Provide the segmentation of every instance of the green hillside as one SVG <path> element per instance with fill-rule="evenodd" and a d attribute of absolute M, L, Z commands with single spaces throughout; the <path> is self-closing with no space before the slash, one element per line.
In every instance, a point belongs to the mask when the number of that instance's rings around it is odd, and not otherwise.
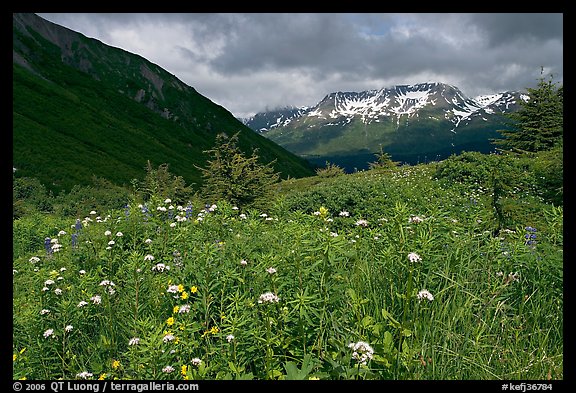
<path fill-rule="evenodd" d="M 308 176 L 314 173 L 307 162 L 267 139 L 252 132 L 223 107 L 217 105 L 164 70 L 141 57 L 107 45 L 46 21 L 32 14 L 15 14 L 13 32 L 13 165 L 16 169 L 15 176 L 35 177 L 53 191 L 70 190 L 74 185 L 88 184 L 93 176 L 105 178 L 119 185 L 128 184 L 131 179 L 144 177 L 147 160 L 154 166 L 168 164 L 171 172 L 184 178 L 187 183 L 199 186 L 202 180 L 200 172 L 195 166 L 204 166 L 207 157 L 203 152 L 211 148 L 218 133 L 223 132 L 230 134 L 240 132 L 239 148 L 248 153 L 257 148 L 262 162 L 276 161 L 275 167 L 284 178 Z"/>

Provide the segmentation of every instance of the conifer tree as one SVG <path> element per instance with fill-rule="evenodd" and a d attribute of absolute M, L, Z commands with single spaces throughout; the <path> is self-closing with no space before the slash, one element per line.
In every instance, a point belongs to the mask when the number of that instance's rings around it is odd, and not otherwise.
<path fill-rule="evenodd" d="M 500 131 L 504 139 L 494 139 L 493 143 L 509 150 L 520 152 L 537 152 L 551 149 L 563 140 L 563 87 L 552 81 L 553 77 L 551 75 L 549 80 L 545 80 L 544 76 L 540 78 L 537 88 L 527 88 L 529 100 L 520 102 L 521 109 L 508 115 L 512 122 L 512 129 Z"/>
<path fill-rule="evenodd" d="M 229 138 L 225 133 L 219 133 L 216 138 L 215 148 L 204 152 L 211 155 L 212 159 L 208 161 L 206 168 L 199 168 L 205 181 L 201 190 L 202 196 L 214 202 L 225 200 L 239 207 L 262 207 L 269 198 L 272 191 L 271 185 L 279 181 L 279 174 L 274 171 L 273 167 L 274 161 L 265 165 L 260 163 L 257 149 L 253 150 L 252 155 L 246 158 L 238 146 L 238 133 Z"/>

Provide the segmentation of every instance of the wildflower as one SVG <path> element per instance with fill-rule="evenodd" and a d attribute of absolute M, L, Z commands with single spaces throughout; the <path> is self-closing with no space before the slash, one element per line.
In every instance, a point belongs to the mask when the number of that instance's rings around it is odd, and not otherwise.
<path fill-rule="evenodd" d="M 231 334 L 227 336 L 226 335 L 226 339 L 229 343 L 233 341 L 235 337 L 235 336 Z"/>
<path fill-rule="evenodd" d="M 198 358 L 195 358 L 191 359 L 191 364 L 195 366 L 199 366 L 202 362 L 202 360 Z"/>
<path fill-rule="evenodd" d="M 171 199 L 167 198 L 168 199 L 165 199 L 164 203 L 167 204 L 172 202 Z"/>
<path fill-rule="evenodd" d="M 115 241 L 114 240 L 110 240 L 108 243 L 109 246 L 111 246 L 115 244 Z"/>
<path fill-rule="evenodd" d="M 424 221 L 423 219 L 418 216 L 411 216 L 409 219 L 409 223 L 420 223 Z"/>
<path fill-rule="evenodd" d="M 93 210 L 88 214 L 92 215 L 96 215 L 97 213 L 97 212 Z"/>
<path fill-rule="evenodd" d="M 63 289 L 57 288 L 54 290 L 54 293 L 57 295 L 61 295 L 63 291 L 61 290 Z"/>
<path fill-rule="evenodd" d="M 119 368 L 120 366 L 120 361 L 116 360 L 113 360 L 112 364 L 112 368 L 115 369 Z"/>
<path fill-rule="evenodd" d="M 277 270 L 275 268 L 271 267 L 265 270 L 267 271 L 267 272 L 272 275 L 273 274 L 277 272 Z"/>
<path fill-rule="evenodd" d="M 130 339 L 128 345 L 130 346 L 134 346 L 139 344 L 140 340 L 139 338 L 135 337 L 134 337 Z"/>
<path fill-rule="evenodd" d="M 188 292 L 184 291 L 183 291 L 181 295 L 180 294 L 180 298 L 183 300 L 185 300 L 189 297 Z"/>
<path fill-rule="evenodd" d="M 111 235 L 111 231 L 110 230 L 106 230 L 104 234 L 106 236 L 110 236 Z"/>
<path fill-rule="evenodd" d="M 173 222 L 174 223 L 169 224 L 171 225 L 169 226 L 173 228 L 176 227 L 177 224 Z"/>
<path fill-rule="evenodd" d="M 432 301 L 434 300 L 434 296 L 427 290 L 425 289 L 418 291 L 417 298 L 418 300 L 429 299 L 427 300 Z"/>
<path fill-rule="evenodd" d="M 152 241 L 152 240 L 148 238 L 144 241 L 146 244 L 150 244 Z M 147 257 L 149 256 L 153 258 L 151 255 L 147 255 Z M 146 261 L 146 256 L 145 259 Z"/>
<path fill-rule="evenodd" d="M 49 311 L 51 310 L 46 309 L 42 309 L 40 312 L 40 315 L 45 315 L 51 312 Z"/>
<path fill-rule="evenodd" d="M 240 219 L 247 219 L 247 215 L 243 213 L 242 212 L 239 216 Z"/>
<path fill-rule="evenodd" d="M 88 304 L 86 301 L 80 301 L 77 306 L 78 307 L 82 307 Z"/>
<path fill-rule="evenodd" d="M 260 296 L 258 302 L 259 304 L 266 303 L 278 303 L 280 298 L 271 292 L 267 292 L 261 295 Z"/>
<path fill-rule="evenodd" d="M 163 337 L 163 341 L 164 343 L 169 342 L 175 340 L 175 336 L 169 333 L 167 334 Z"/>
<path fill-rule="evenodd" d="M 519 281 L 519 273 L 515 272 L 515 273 L 510 272 L 512 273 L 509 273 L 507 278 L 507 282 L 514 281 Z"/>
<path fill-rule="evenodd" d="M 366 226 L 368 226 L 368 221 L 364 219 L 359 219 L 361 220 L 357 220 L 355 224 L 358 226 L 368 227 Z"/>
<path fill-rule="evenodd" d="M 50 237 L 46 237 L 44 243 L 45 249 L 48 255 L 52 253 L 51 243 L 51 239 Z"/>
<path fill-rule="evenodd" d="M 62 230 L 58 232 L 58 236 L 66 235 L 66 232 Z"/>
<path fill-rule="evenodd" d="M 83 275 L 87 272 L 86 271 L 82 269 L 82 270 L 79 271 L 79 274 Z"/>
<path fill-rule="evenodd" d="M 98 380 L 106 380 L 104 379 L 108 376 L 107 375 L 106 373 L 102 373 L 99 377 Z"/>
<path fill-rule="evenodd" d="M 181 375 L 184 377 L 186 377 L 187 371 L 187 365 L 182 365 L 181 368 Z"/>
<path fill-rule="evenodd" d="M 85 371 L 82 372 L 77 374 L 76 375 L 76 376 L 83 379 L 87 379 L 93 376 L 93 374 L 89 372 Z"/>
<path fill-rule="evenodd" d="M 175 321 L 173 317 L 169 317 L 166 321 L 166 323 L 168 326 L 172 326 L 173 325 Z"/>
<path fill-rule="evenodd" d="M 65 331 L 68 332 L 72 331 L 73 330 L 73 326 L 72 325 L 68 325 L 65 327 Z"/>
<path fill-rule="evenodd" d="M 242 259 L 240 262 L 240 263 L 242 266 L 246 266 L 248 262 L 246 260 Z"/>
<path fill-rule="evenodd" d="M 39 262 L 40 260 L 41 259 L 35 256 L 34 256 L 30 258 L 29 261 L 29 262 L 34 264 L 35 263 Z"/>
<path fill-rule="evenodd" d="M 351 343 L 347 346 L 353 350 L 352 357 L 361 364 L 365 365 L 368 360 L 373 358 L 374 349 L 367 343 L 362 341 L 355 343 Z"/>
<path fill-rule="evenodd" d="M 82 228 L 82 224 L 80 220 L 81 219 L 76 219 L 76 224 L 75 222 L 74 228 L 78 231 L 80 231 Z"/>
<path fill-rule="evenodd" d="M 349 217 L 350 215 L 351 214 L 347 211 L 340 211 L 339 214 L 339 216 L 344 217 Z"/>
<path fill-rule="evenodd" d="M 190 289 L 191 293 L 197 293 L 198 289 L 196 286 L 192 286 Z"/>
<path fill-rule="evenodd" d="M 53 329 L 50 329 L 46 330 L 43 334 L 44 338 L 49 338 L 47 337 L 53 336 L 54 332 L 54 330 Z"/>
<path fill-rule="evenodd" d="M 170 285 L 167 290 L 168 293 L 177 293 L 179 288 L 179 286 L 177 285 Z"/>
<path fill-rule="evenodd" d="M 98 295 L 96 295 L 90 298 L 90 299 L 93 303 L 94 304 L 101 304 L 101 297 Z"/>
<path fill-rule="evenodd" d="M 527 245 L 533 246 L 536 244 L 536 240 L 537 236 L 535 232 L 537 232 L 537 229 L 533 227 L 529 226 L 528 226 L 524 229 L 528 232 L 525 235 Z"/>
<path fill-rule="evenodd" d="M 153 256 L 149 254 L 145 256 L 144 259 L 146 261 L 151 261 L 155 259 L 154 256 Z"/>
<path fill-rule="evenodd" d="M 187 304 L 180 306 L 180 308 L 178 310 L 179 315 L 180 314 L 184 313 L 188 313 L 190 310 L 190 305 L 188 304 Z"/>
<path fill-rule="evenodd" d="M 48 280 L 46 280 L 44 284 L 45 284 L 45 286 L 51 285 L 55 283 L 55 281 L 50 279 Z"/>
<path fill-rule="evenodd" d="M 408 254 L 408 258 L 410 261 L 411 262 L 417 262 L 422 261 L 422 258 L 416 253 L 412 252 Z"/>
<path fill-rule="evenodd" d="M 166 265 L 162 263 L 159 263 L 152 267 L 153 272 L 154 271 L 157 271 L 162 272 L 165 270 L 170 270 L 170 266 Z"/>

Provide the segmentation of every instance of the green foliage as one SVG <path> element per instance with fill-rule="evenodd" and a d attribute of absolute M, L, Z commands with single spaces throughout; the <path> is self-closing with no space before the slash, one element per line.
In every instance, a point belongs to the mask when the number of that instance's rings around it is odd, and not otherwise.
<path fill-rule="evenodd" d="M 532 169 L 538 189 L 545 200 L 558 206 L 563 204 L 563 182 L 564 178 L 563 173 L 563 142 L 556 144 L 552 149 L 538 152 L 532 161 Z"/>
<path fill-rule="evenodd" d="M 205 152 L 212 156 L 205 168 L 201 168 L 204 182 L 201 192 L 202 197 L 211 202 L 226 201 L 240 208 L 261 207 L 269 203 L 271 194 L 271 186 L 279 180 L 279 174 L 275 172 L 273 166 L 274 162 L 266 164 L 260 164 L 257 150 L 253 150 L 251 157 L 246 157 L 238 146 L 238 132 L 229 138 L 224 132 L 217 136 L 215 148 Z"/>
<path fill-rule="evenodd" d="M 501 146 L 505 149 L 528 152 L 536 152 L 550 149 L 562 141 L 563 135 L 563 86 L 558 86 L 551 75 L 548 81 L 541 77 L 536 88 L 527 88 L 529 100 L 520 102 L 521 110 L 508 115 L 513 124 L 513 129 L 500 131 L 504 138 L 494 140 L 494 144 Z"/>
<path fill-rule="evenodd" d="M 143 200 L 147 201 L 154 197 L 164 200 L 169 197 L 174 199 L 174 203 L 183 203 L 191 199 L 193 192 L 191 186 L 187 186 L 183 178 L 174 174 L 169 172 L 169 164 L 161 164 L 157 169 L 154 169 L 148 160 L 146 167 L 146 175 L 141 185 L 136 185 L 138 192 Z"/>
<path fill-rule="evenodd" d="M 376 161 L 370 162 L 369 165 L 369 169 L 384 169 L 384 170 L 393 168 L 399 165 L 399 162 L 393 161 L 391 155 L 388 153 L 383 151 L 382 147 L 380 147 L 380 152 L 377 154 L 375 154 Z"/>
<path fill-rule="evenodd" d="M 519 194 L 514 202 L 523 207 L 527 201 L 538 205 L 528 215 L 511 213 L 511 227 L 494 237 L 489 229 L 493 218 L 491 196 L 476 186 L 438 180 L 432 177 L 438 164 L 370 171 L 332 178 L 299 181 L 315 192 L 302 194 L 291 179 L 271 210 L 237 209 L 225 201 L 197 212 L 193 206 L 168 208 L 170 202 L 153 197 L 139 206 L 131 204 L 99 220 L 85 218 L 79 228 L 73 219 L 54 220 L 48 216 L 28 216 L 14 221 L 14 240 L 18 247 L 13 262 L 13 374 L 15 379 L 76 379 L 82 371 L 93 374 L 89 379 L 335 379 L 410 379 L 415 380 L 474 379 L 563 379 L 562 249 L 563 210 L 530 198 L 529 192 Z M 310 213 L 294 207 L 296 199 L 311 207 L 317 195 L 324 195 L 328 204 L 317 205 Z M 338 205 L 337 194 L 359 199 L 354 205 Z M 45 251 L 44 236 L 56 239 L 60 247 Z M 339 214 L 343 206 L 354 207 L 346 214 Z M 502 161 L 504 171 L 509 163 Z"/>
<path fill-rule="evenodd" d="M 53 196 L 39 180 L 35 178 L 22 177 L 20 178 L 13 178 L 13 182 L 12 186 L 13 190 L 13 219 L 17 219 L 23 216 L 37 212 L 51 212 L 53 209 Z"/>
<path fill-rule="evenodd" d="M 511 153 L 485 155 L 475 152 L 467 152 L 460 155 L 454 155 L 438 164 L 434 177 L 445 182 L 453 182 L 462 186 L 471 193 L 478 189 L 489 199 L 494 217 L 494 229 L 496 233 L 504 228 L 513 226 L 513 218 L 518 216 L 529 217 L 542 199 L 543 192 L 538 187 L 535 174 L 532 168 L 534 161 L 526 157 Z M 477 196 L 473 196 L 473 200 L 477 201 Z"/>
<path fill-rule="evenodd" d="M 56 214 L 67 217 L 83 217 L 86 213 L 86 209 L 102 212 L 123 208 L 130 195 L 130 190 L 126 187 L 119 186 L 105 179 L 93 176 L 91 185 L 76 185 L 68 192 L 61 192 L 58 196 L 54 198 L 54 210 Z"/>
<path fill-rule="evenodd" d="M 329 162 L 325 162 L 325 167 L 316 169 L 316 175 L 320 177 L 321 178 L 326 178 L 337 177 L 345 174 L 345 173 L 344 169 L 337 165 Z"/>

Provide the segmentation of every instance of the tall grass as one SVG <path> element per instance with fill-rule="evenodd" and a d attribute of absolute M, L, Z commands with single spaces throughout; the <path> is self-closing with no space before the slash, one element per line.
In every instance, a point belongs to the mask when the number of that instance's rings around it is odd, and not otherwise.
<path fill-rule="evenodd" d="M 370 172 L 341 176 L 302 191 L 288 181 L 282 195 L 270 209 L 241 211 L 223 201 L 204 206 L 174 206 L 170 200 L 130 201 L 126 210 L 87 213 L 85 218 L 51 230 L 46 249 L 36 235 L 37 248 L 13 260 L 13 378 L 44 379 L 405 379 L 428 380 L 467 379 L 563 379 L 563 344 L 562 209 L 542 203 L 539 212 L 494 236 L 490 198 L 484 191 L 448 187 L 432 179 L 427 169 L 405 166 L 390 173 Z M 25 217 L 14 223 L 14 244 L 29 244 Z"/>

